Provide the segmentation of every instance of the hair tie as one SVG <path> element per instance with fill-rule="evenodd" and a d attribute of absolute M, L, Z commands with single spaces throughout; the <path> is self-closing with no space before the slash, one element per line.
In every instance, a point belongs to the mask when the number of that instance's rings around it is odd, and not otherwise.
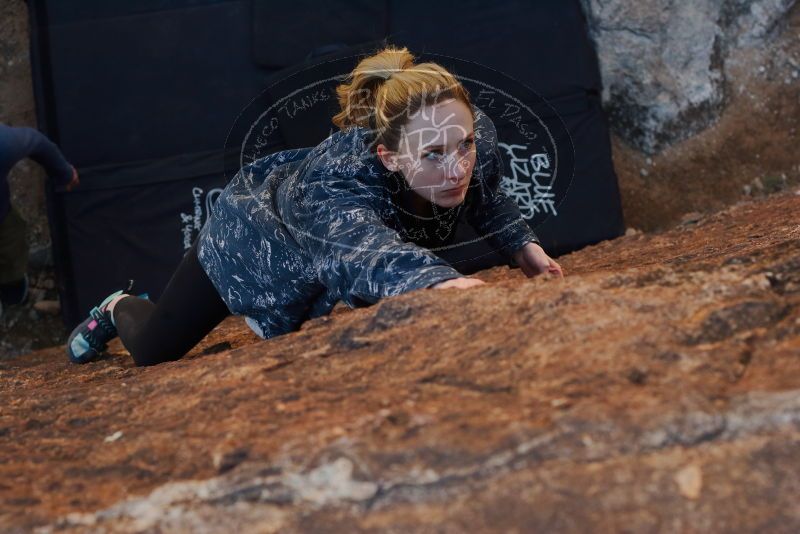
<path fill-rule="evenodd" d="M 390 79 L 397 71 L 393 70 L 392 69 L 384 79 L 384 81 L 386 81 Z"/>

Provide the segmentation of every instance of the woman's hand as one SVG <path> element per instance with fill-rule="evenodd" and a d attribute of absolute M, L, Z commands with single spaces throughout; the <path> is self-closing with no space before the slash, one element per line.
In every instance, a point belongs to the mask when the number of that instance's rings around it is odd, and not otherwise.
<path fill-rule="evenodd" d="M 66 191 L 70 191 L 79 185 L 80 182 L 78 172 L 74 166 L 72 166 L 72 176 L 70 181 L 66 186 Z"/>
<path fill-rule="evenodd" d="M 443 289 L 454 287 L 463 289 L 471 287 L 485 284 L 485 282 L 479 279 L 466 277 L 461 277 L 459 278 L 451 279 L 429 286 L 430 288 Z"/>
<path fill-rule="evenodd" d="M 521 268 L 527 277 L 532 277 L 544 273 L 548 273 L 563 279 L 563 274 L 561 266 L 546 254 L 540 245 L 530 242 L 514 253 L 514 259 Z"/>

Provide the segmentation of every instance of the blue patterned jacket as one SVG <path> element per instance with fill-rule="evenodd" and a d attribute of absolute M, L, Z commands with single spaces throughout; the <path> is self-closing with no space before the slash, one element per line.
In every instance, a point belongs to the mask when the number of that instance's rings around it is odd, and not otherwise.
<path fill-rule="evenodd" d="M 220 194 L 198 238 L 198 259 L 232 314 L 244 315 L 248 325 L 263 339 L 296 330 L 305 320 L 329 313 L 340 299 L 350 307 L 368 306 L 384 298 L 464 276 L 429 248 L 431 243 L 451 243 L 454 220 L 464 220 L 511 262 L 513 253 L 528 242 L 540 242 L 521 215 L 517 204 L 499 188 L 503 167 L 495 128 L 490 118 L 475 106 L 476 163 L 465 200 L 459 206 L 447 210 L 422 232 L 404 215 L 397 188 L 405 183 L 401 176 L 386 169 L 369 147 L 372 139 L 369 129 L 354 127 L 334 133 L 317 146 L 273 153 L 243 167 Z"/>

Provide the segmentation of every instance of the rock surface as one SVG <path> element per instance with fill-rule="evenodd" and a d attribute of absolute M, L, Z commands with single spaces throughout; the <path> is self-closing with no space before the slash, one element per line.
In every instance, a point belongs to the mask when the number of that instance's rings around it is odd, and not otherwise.
<path fill-rule="evenodd" d="M 690 2 L 677 2 L 673 0 L 581 0 L 598 52 L 604 86 L 604 100 L 616 130 L 624 139 L 645 152 L 652 153 L 675 141 L 684 139 L 706 128 L 716 120 L 729 101 L 732 85 L 740 83 L 737 76 L 730 76 L 728 63 L 742 49 L 758 49 L 768 52 L 771 43 L 784 27 L 783 21 L 797 0 L 694 0 Z"/>
<path fill-rule="evenodd" d="M 617 135 L 613 137 L 614 164 L 618 175 L 625 220 L 628 226 L 647 231 L 662 230 L 678 223 L 682 216 L 691 212 L 708 213 L 719 210 L 740 200 L 797 187 L 800 183 L 800 163 L 796 151 L 800 126 L 800 3 L 795 3 L 788 15 L 777 24 L 770 37 L 760 46 L 733 48 L 725 63 L 726 84 L 729 88 L 726 106 L 712 126 L 683 141 L 677 141 L 650 155 L 641 152 Z M 612 122 L 613 129 L 624 135 L 620 123 Z M 675 3 L 673 9 L 679 9 L 681 4 Z"/>
<path fill-rule="evenodd" d="M 37 352 L 0 363 L 0 531 L 135 532 L 257 532 L 670 531 L 797 532 L 800 527 L 800 265 L 800 191 L 747 202 L 712 215 L 687 217 L 680 226 L 660 234 L 633 233 L 562 258 L 566 279 L 525 278 L 520 271 L 497 267 L 477 274 L 490 284 L 467 290 L 423 290 L 387 299 L 367 309 L 343 309 L 306 323 L 300 331 L 261 342 L 236 318 L 228 319 L 182 361 L 137 369 L 117 342 L 106 359 L 83 366 L 68 365 L 62 348 Z"/>

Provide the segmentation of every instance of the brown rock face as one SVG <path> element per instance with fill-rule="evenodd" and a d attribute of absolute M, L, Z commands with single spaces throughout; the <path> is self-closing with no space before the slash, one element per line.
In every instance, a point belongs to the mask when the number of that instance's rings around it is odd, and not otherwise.
<path fill-rule="evenodd" d="M 800 523 L 800 194 L 788 193 L 737 206 L 659 234 L 632 234 L 561 258 L 566 279 L 525 278 L 519 270 L 497 268 L 478 274 L 490 284 L 467 290 L 423 290 L 387 299 L 367 309 L 345 310 L 308 322 L 299 332 L 261 342 L 237 318 L 228 319 L 183 361 L 136 369 L 118 343 L 106 360 L 83 366 L 68 365 L 62 348 L 42 351 L 0 363 L 0 530 L 217 532 L 354 531 L 642 532 L 669 531 L 798 532 Z"/>

